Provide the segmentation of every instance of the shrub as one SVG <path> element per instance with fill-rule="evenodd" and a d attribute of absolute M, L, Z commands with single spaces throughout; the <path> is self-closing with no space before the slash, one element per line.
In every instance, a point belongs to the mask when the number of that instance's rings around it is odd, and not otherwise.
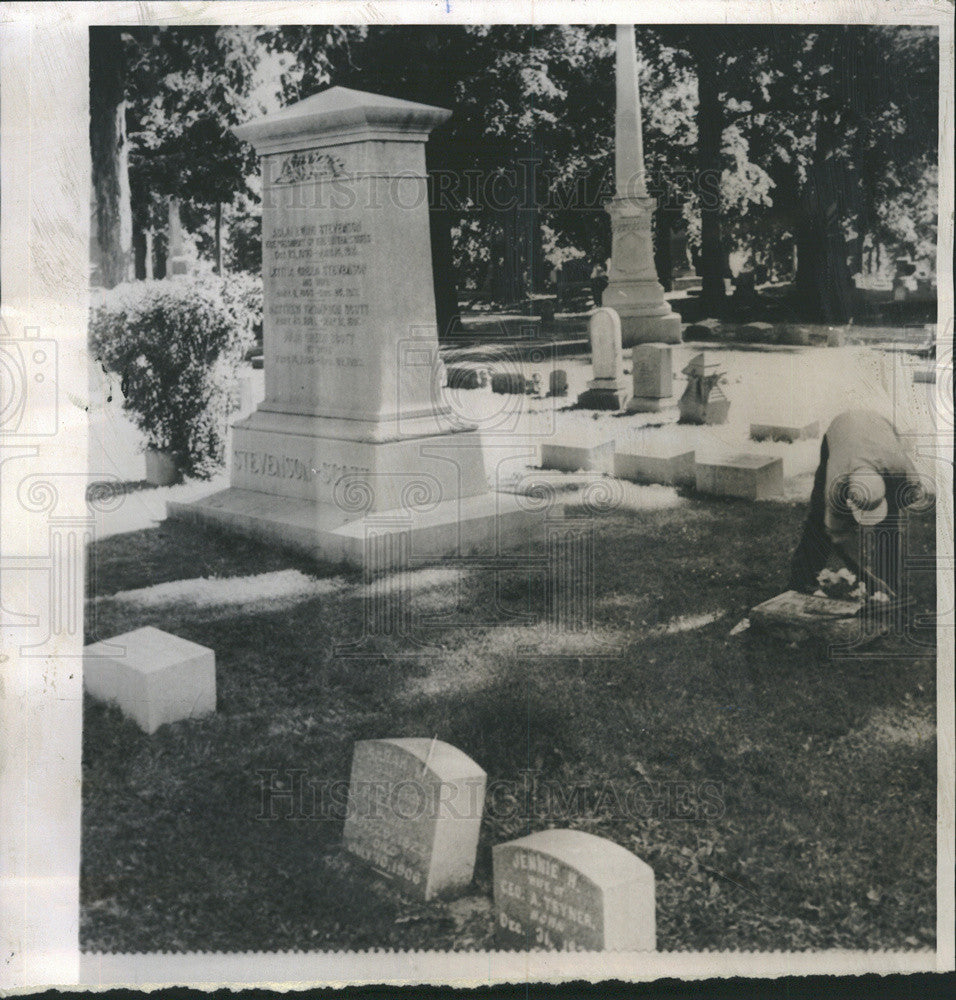
<path fill-rule="evenodd" d="M 229 417 L 236 407 L 238 368 L 244 352 L 252 343 L 255 318 L 255 293 L 249 282 L 227 283 L 234 281 L 205 277 L 201 280 L 182 279 L 128 283 L 99 294 L 91 307 L 90 346 L 104 365 L 121 376 L 125 409 L 131 413 L 148 446 L 171 453 L 183 474 L 206 478 L 223 462 Z"/>

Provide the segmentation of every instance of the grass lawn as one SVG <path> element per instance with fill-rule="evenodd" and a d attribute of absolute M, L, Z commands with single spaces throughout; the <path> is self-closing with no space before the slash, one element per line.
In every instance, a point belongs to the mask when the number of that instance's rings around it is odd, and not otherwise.
<path fill-rule="evenodd" d="M 255 544 L 174 524 L 99 541 L 92 555 L 88 642 L 150 623 L 216 650 L 218 710 L 215 716 L 166 726 L 149 738 L 112 708 L 85 702 L 81 946 L 88 951 L 492 948 L 491 845 L 549 826 L 570 826 L 613 839 L 652 865 L 656 878 L 659 949 L 932 948 L 935 942 L 936 836 L 935 652 L 889 638 L 865 659 L 834 659 L 822 648 L 729 631 L 751 606 L 781 591 L 805 506 L 691 499 L 676 509 L 602 514 L 595 523 L 594 623 L 588 633 L 551 634 L 510 621 L 508 613 L 542 613 L 547 581 L 520 571 L 425 575 L 412 600 L 415 611 L 452 614 L 450 623 L 421 630 L 433 655 L 416 655 L 407 638 L 367 637 L 362 659 L 332 656 L 333 641 L 356 639 L 367 597 L 360 578 Z M 347 780 L 354 740 L 390 736 L 437 736 L 472 756 L 505 793 L 489 797 L 482 825 L 474 884 L 464 899 L 422 905 L 399 898 L 379 879 L 340 856 L 341 818 L 288 818 L 286 802 L 276 800 L 277 820 L 261 819 L 263 770 L 288 781 L 290 769 L 305 773 L 305 781 Z M 196 608 L 184 601 L 152 606 L 111 597 L 117 592 L 200 576 L 238 577 L 292 568 L 341 582 L 325 594 L 296 601 Z M 921 556 L 935 551 L 932 513 L 911 518 L 910 551 Z M 913 578 L 917 614 L 935 612 L 935 580 L 927 572 Z M 646 808 L 628 811 L 625 791 L 643 788 Z"/>

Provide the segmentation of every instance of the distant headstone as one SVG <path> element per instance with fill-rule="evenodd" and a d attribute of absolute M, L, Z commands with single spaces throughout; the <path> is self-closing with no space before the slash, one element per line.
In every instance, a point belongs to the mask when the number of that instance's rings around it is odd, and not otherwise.
<path fill-rule="evenodd" d="M 403 892 L 423 900 L 463 890 L 472 880 L 485 792 L 486 774 L 471 758 L 445 742 L 424 738 L 362 740 L 355 744 L 350 778 L 348 811 L 343 834 L 344 849 L 396 883 Z"/>
<path fill-rule="evenodd" d="M 829 327 L 827 333 L 827 346 L 832 348 L 845 346 L 846 342 L 846 329 L 842 327 Z"/>
<path fill-rule="evenodd" d="M 567 472 L 587 471 L 613 474 L 615 447 L 615 441 L 611 439 L 591 439 L 583 440 L 577 438 L 544 442 L 541 446 L 541 468 Z"/>
<path fill-rule="evenodd" d="M 678 404 L 681 423 L 717 425 L 725 422 L 728 415 L 730 403 L 720 387 L 720 383 L 724 380 L 724 373 L 702 352 L 693 357 L 682 373 L 687 376 L 687 386 Z"/>
<path fill-rule="evenodd" d="M 162 725 L 215 712 L 216 706 L 215 656 L 213 650 L 150 626 L 148 626 L 84 647 L 83 684 L 86 691 L 97 700 L 115 704 L 147 733 L 152 734 Z"/>
<path fill-rule="evenodd" d="M 523 374 L 515 372 L 497 372 L 492 374 L 491 381 L 491 385 L 493 393 L 500 394 L 524 394 L 526 391 L 526 379 Z"/>
<path fill-rule="evenodd" d="M 457 389 L 476 389 L 481 387 L 481 380 L 479 370 L 473 368 L 463 367 L 451 366 L 447 368 L 446 383 L 448 388 Z"/>
<path fill-rule="evenodd" d="M 541 832 L 493 847 L 493 871 L 497 942 L 501 948 L 603 951 L 654 951 L 656 947 L 655 878 L 650 866 L 614 842 L 577 830 L 555 829 Z"/>
<path fill-rule="evenodd" d="M 589 326 L 592 358 L 593 379 L 588 382 L 588 388 L 578 399 L 578 404 L 581 408 L 603 410 L 621 410 L 631 393 L 622 372 L 622 347 L 620 318 L 614 309 L 600 308 L 592 313 Z"/>
<path fill-rule="evenodd" d="M 614 458 L 614 475 L 618 478 L 644 484 L 679 485 L 695 485 L 695 452 L 678 446 L 637 451 L 637 446 L 616 451 Z"/>
<path fill-rule="evenodd" d="M 673 348 L 666 344 L 644 344 L 635 346 L 631 351 L 633 390 L 632 398 L 628 401 L 627 408 L 629 412 L 657 412 L 666 407 L 674 404 L 673 395 Z"/>
<path fill-rule="evenodd" d="M 805 327 L 797 326 L 790 324 L 780 324 L 777 333 L 777 339 L 780 344 L 795 346 L 810 346 L 811 331 Z"/>
<path fill-rule="evenodd" d="M 714 341 L 722 339 L 723 335 L 723 329 L 721 321 L 715 318 L 706 318 L 686 326 L 684 333 L 684 339 L 690 341 L 695 340 Z"/>
<path fill-rule="evenodd" d="M 777 328 L 771 323 L 759 321 L 755 321 L 738 326 L 735 331 L 735 340 L 745 343 L 775 343 L 778 338 Z"/>
<path fill-rule="evenodd" d="M 750 423 L 750 438 L 755 441 L 769 440 L 779 442 L 793 443 L 797 441 L 813 439 L 820 436 L 820 426 L 818 420 L 803 424 Z"/>
<path fill-rule="evenodd" d="M 591 317 L 589 328 L 592 353 L 592 363 L 593 375 L 596 380 L 617 379 L 622 375 L 621 351 L 622 353 L 620 320 L 616 312 L 608 307 L 595 310 Z"/>
<path fill-rule="evenodd" d="M 549 395 L 560 397 L 566 396 L 568 391 L 568 381 L 567 372 L 562 369 L 556 369 L 551 372 L 549 378 Z"/>

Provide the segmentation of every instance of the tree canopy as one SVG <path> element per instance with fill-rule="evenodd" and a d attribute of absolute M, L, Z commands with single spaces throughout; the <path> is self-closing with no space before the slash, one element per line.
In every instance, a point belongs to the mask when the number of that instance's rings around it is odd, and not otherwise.
<path fill-rule="evenodd" d="M 451 225 L 457 282 L 488 286 L 496 298 L 516 297 L 540 286 L 551 266 L 569 258 L 603 259 L 609 251 L 609 225 L 602 206 L 612 187 L 614 102 L 614 28 L 600 25 L 298 26 L 123 29 L 123 79 L 132 209 L 137 225 L 162 233 L 166 198 L 182 200 L 186 228 L 199 239 L 200 253 L 233 269 L 258 268 L 258 167 L 252 150 L 234 137 L 230 126 L 337 84 L 449 107 L 454 116 L 433 134 L 427 150 L 437 203 Z M 783 278 L 796 277 L 809 313 L 831 319 L 846 311 L 841 296 L 852 274 L 906 256 L 925 269 L 933 269 L 935 248 L 938 81 L 938 36 L 935 29 L 903 26 L 638 26 L 647 175 L 664 221 L 687 228 L 705 291 L 717 309 L 731 258 Z M 229 233 L 224 254 L 221 244 L 223 224 Z"/>

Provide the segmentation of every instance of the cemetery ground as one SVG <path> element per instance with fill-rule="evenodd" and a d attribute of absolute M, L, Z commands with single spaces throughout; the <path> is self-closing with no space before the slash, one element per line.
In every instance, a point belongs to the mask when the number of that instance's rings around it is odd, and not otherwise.
<path fill-rule="evenodd" d="M 581 632 L 515 624 L 509 612 L 545 617 L 545 580 L 525 570 L 470 570 L 448 565 L 413 568 L 402 581 L 413 623 L 447 612 L 450 623 L 412 628 L 426 648 L 417 651 L 401 636 L 369 637 L 359 659 L 333 655 L 334 644 L 359 638 L 371 591 L 360 573 L 161 518 L 161 499 L 175 490 L 136 489 L 94 543 L 87 603 L 88 642 L 149 624 L 216 650 L 217 712 L 144 734 L 117 710 L 86 699 L 84 721 L 81 943 L 85 951 L 492 948 L 491 846 L 548 827 L 572 827 L 614 840 L 648 863 L 656 874 L 659 949 L 931 948 L 935 942 L 936 818 L 935 650 L 892 636 L 858 659 L 832 657 L 824 647 L 754 633 L 727 634 L 752 606 L 785 589 L 789 556 L 803 521 L 818 441 L 744 446 L 746 422 L 780 389 L 776 373 L 802 373 L 801 394 L 821 418 L 874 395 L 896 356 L 850 348 L 719 354 L 730 373 L 731 420 L 725 428 L 654 428 L 658 414 L 622 418 L 560 408 L 562 426 L 695 434 L 708 448 L 773 449 L 786 456 L 787 494 L 777 501 L 724 500 L 666 487 L 632 487 L 623 506 L 601 513 L 568 506 L 594 526 L 593 621 Z M 343 795 L 355 740 L 400 736 L 436 736 L 466 753 L 488 773 L 488 790 L 473 884 L 456 900 L 413 903 L 340 851 Z M 909 547 L 915 557 L 935 552 L 934 512 L 911 514 Z M 914 615 L 930 619 L 936 606 L 934 574 L 913 574 Z M 564 359 L 571 384 L 570 404 L 588 374 L 585 361 Z M 477 410 L 501 405 L 487 387 L 470 395 Z M 298 780 L 306 790 L 298 817 L 286 796 Z M 685 343 L 675 368 L 696 348 Z"/>
<path fill-rule="evenodd" d="M 82 942 L 86 950 L 440 949 L 492 947 L 491 846 L 535 830 L 566 825 L 615 840 L 651 865 L 657 878 L 658 947 L 664 949 L 931 948 L 935 933 L 935 656 L 897 641 L 870 659 L 833 660 L 824 649 L 753 635 L 729 639 L 728 630 L 751 606 L 785 587 L 784 547 L 798 532 L 803 505 L 711 500 L 668 510 L 608 513 L 596 527 L 594 621 L 590 632 L 561 634 L 486 622 L 495 604 L 493 574 L 440 568 L 412 571 L 407 582 L 416 611 L 455 610 L 456 625 L 425 630 L 436 656 L 415 657 L 402 637 L 377 637 L 360 661 L 331 657 L 332 643 L 355 638 L 366 605 L 362 580 L 246 542 L 173 523 L 102 541 L 97 552 L 95 630 L 104 637 L 149 623 L 217 651 L 217 714 L 163 727 L 149 738 L 115 709 L 86 702 L 83 787 Z M 342 811 L 303 797 L 304 808 L 277 794 L 263 803 L 265 782 L 347 782 L 354 741 L 364 738 L 436 734 L 482 764 L 490 783 L 473 886 L 462 900 L 421 904 L 400 900 L 382 881 L 340 855 Z M 498 601 L 506 610 L 542 611 L 545 591 L 524 572 L 500 572 Z M 167 583 L 198 576 L 234 582 L 202 598 Z M 934 550 L 934 520 L 926 514 L 914 519 L 912 542 L 920 554 Z M 935 609 L 934 580 L 927 573 L 914 581 L 919 614 Z M 262 597 L 279 573 L 292 583 Z M 623 801 L 633 788 L 641 789 L 641 805 Z"/>

